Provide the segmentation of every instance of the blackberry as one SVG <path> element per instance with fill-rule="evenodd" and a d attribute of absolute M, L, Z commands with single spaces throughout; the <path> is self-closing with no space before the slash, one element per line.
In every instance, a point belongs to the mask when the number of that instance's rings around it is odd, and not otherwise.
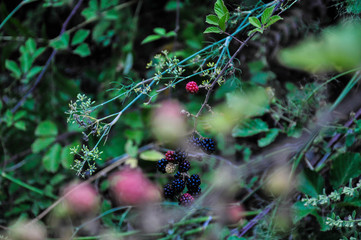
<path fill-rule="evenodd" d="M 171 184 L 166 184 L 164 187 L 164 196 L 165 198 L 169 198 L 170 199 L 174 197 L 174 189 L 173 189 Z"/>
<path fill-rule="evenodd" d="M 210 154 L 214 152 L 215 150 L 215 141 L 213 139 L 209 138 L 203 138 L 201 142 L 201 147 L 204 152 L 208 154 Z"/>
<path fill-rule="evenodd" d="M 179 163 L 178 170 L 180 172 L 186 172 L 190 169 L 191 165 L 190 167 L 190 162 L 188 160 L 184 160 L 184 161 Z"/>
<path fill-rule="evenodd" d="M 187 144 L 190 149 L 195 150 L 201 147 L 201 140 L 197 137 L 193 135 L 191 136 L 187 139 Z"/>
<path fill-rule="evenodd" d="M 198 187 L 195 189 L 189 190 L 186 192 L 190 194 L 195 198 L 199 197 L 199 196 L 201 193 L 201 189 L 202 188 Z"/>
<path fill-rule="evenodd" d="M 195 192 L 199 187 L 201 183 L 201 182 L 200 178 L 198 174 L 195 174 L 191 175 L 191 176 L 187 182 L 187 189 L 192 192 Z"/>
<path fill-rule="evenodd" d="M 166 167 L 168 163 L 169 162 L 165 159 L 162 159 L 158 161 L 157 164 L 157 168 L 160 172 L 165 173 L 166 173 Z"/>
<path fill-rule="evenodd" d="M 181 173 L 181 172 L 178 171 L 174 176 L 175 179 L 183 179 L 183 177 Z"/>
<path fill-rule="evenodd" d="M 168 162 L 173 162 L 174 160 L 174 151 L 167 151 L 166 155 L 165 153 L 166 160 L 170 161 Z"/>
<path fill-rule="evenodd" d="M 186 206 L 188 206 L 192 204 L 194 200 L 193 196 L 191 194 L 187 193 L 186 193 L 182 195 L 181 195 L 178 200 L 179 200 L 179 205 Z"/>
<path fill-rule="evenodd" d="M 172 183 L 172 187 L 175 193 L 179 193 L 183 191 L 185 187 L 185 182 L 181 179 L 175 179 Z"/>
<path fill-rule="evenodd" d="M 175 163 L 179 163 L 185 161 L 188 156 L 186 152 L 179 150 L 177 150 L 173 155 L 174 161 Z"/>

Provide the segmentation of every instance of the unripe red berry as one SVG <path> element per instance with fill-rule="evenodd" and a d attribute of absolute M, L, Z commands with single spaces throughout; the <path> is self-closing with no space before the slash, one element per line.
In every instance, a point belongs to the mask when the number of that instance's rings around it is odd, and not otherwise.
<path fill-rule="evenodd" d="M 186 88 L 187 92 L 192 93 L 190 94 L 194 94 L 198 92 L 199 90 L 199 88 L 196 82 L 192 81 L 190 83 L 189 81 L 186 85 Z"/>

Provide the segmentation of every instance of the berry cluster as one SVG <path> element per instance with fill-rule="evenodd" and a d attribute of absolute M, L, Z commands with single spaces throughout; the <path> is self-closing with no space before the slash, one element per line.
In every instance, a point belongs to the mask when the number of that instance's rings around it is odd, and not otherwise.
<path fill-rule="evenodd" d="M 190 83 L 189 81 L 186 85 L 186 88 L 187 92 L 192 93 L 190 94 L 194 94 L 198 92 L 199 90 L 199 88 L 196 82 L 192 81 Z"/>
<path fill-rule="evenodd" d="M 169 151 L 165 154 L 165 158 L 158 161 L 157 164 L 157 168 L 160 172 L 165 173 L 171 174 L 175 172 L 174 179 L 171 183 L 166 184 L 164 187 L 164 197 L 170 199 L 177 198 L 180 205 L 185 206 L 191 205 L 195 198 L 199 197 L 201 193 L 201 180 L 198 174 L 194 174 L 190 176 L 188 173 L 191 167 L 191 165 L 188 159 L 188 155 L 185 151 L 179 150 L 174 151 Z M 208 138 L 200 138 L 193 136 L 188 139 L 188 146 L 194 148 L 201 148 L 205 152 L 209 154 L 215 152 L 215 143 L 212 139 Z M 183 194 L 184 188 L 187 188 L 187 192 Z M 178 172 L 175 171 L 178 166 Z"/>
<path fill-rule="evenodd" d="M 205 153 L 210 154 L 214 153 L 216 149 L 215 146 L 216 144 L 214 140 L 210 138 L 199 138 L 193 135 L 192 136 L 188 138 L 187 143 L 188 147 L 193 150 L 195 150 L 198 148 L 202 149 Z"/>

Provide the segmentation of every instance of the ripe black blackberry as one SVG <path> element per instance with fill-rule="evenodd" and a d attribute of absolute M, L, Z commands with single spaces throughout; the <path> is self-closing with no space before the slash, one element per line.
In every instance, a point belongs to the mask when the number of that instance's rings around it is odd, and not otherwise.
<path fill-rule="evenodd" d="M 172 199 L 174 196 L 174 189 L 173 189 L 171 184 L 166 184 L 164 187 L 164 197 L 167 198 Z"/>
<path fill-rule="evenodd" d="M 193 135 L 191 136 L 187 139 L 187 143 L 188 147 L 192 150 L 195 150 L 201 147 L 201 140 L 197 137 Z"/>
<path fill-rule="evenodd" d="M 165 173 L 166 173 L 166 167 L 168 163 L 169 162 L 165 159 L 162 159 L 158 161 L 157 164 L 157 168 L 160 172 Z"/>
<path fill-rule="evenodd" d="M 181 172 L 177 171 L 175 175 L 174 176 L 175 179 L 183 179 L 183 174 L 182 176 Z"/>
<path fill-rule="evenodd" d="M 181 172 L 186 172 L 190 169 L 191 165 L 190 167 L 190 162 L 187 160 L 183 160 L 185 161 L 180 162 L 178 167 L 178 171 Z"/>
<path fill-rule="evenodd" d="M 188 191 L 186 192 L 190 194 L 195 198 L 199 197 L 199 196 L 201 193 L 201 189 L 202 188 L 198 187 L 195 189 L 189 190 L 188 186 L 187 185 Z"/>
<path fill-rule="evenodd" d="M 188 206 L 192 204 L 194 200 L 193 196 L 191 194 L 187 193 L 186 193 L 182 195 L 181 195 L 178 200 L 179 201 L 179 205 L 186 206 Z"/>
<path fill-rule="evenodd" d="M 176 150 L 173 155 L 174 161 L 175 163 L 179 163 L 184 161 L 188 157 L 187 153 L 181 150 Z"/>
<path fill-rule="evenodd" d="M 209 138 L 203 138 L 201 142 L 201 147 L 202 149 L 205 153 L 210 154 L 214 152 L 215 152 L 215 141 L 213 139 Z"/>
<path fill-rule="evenodd" d="M 194 174 L 188 179 L 187 184 L 187 189 L 192 192 L 196 192 L 198 189 L 201 183 L 201 182 L 200 178 L 198 174 Z"/>
<path fill-rule="evenodd" d="M 174 191 L 175 194 L 179 193 L 183 191 L 185 187 L 185 182 L 181 179 L 175 179 L 172 183 L 172 187 Z"/>

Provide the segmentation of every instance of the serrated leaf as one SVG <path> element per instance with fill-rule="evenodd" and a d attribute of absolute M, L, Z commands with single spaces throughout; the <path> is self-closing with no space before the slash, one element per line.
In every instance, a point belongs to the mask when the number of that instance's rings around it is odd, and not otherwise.
<path fill-rule="evenodd" d="M 270 144 L 275 140 L 278 135 L 279 131 L 278 129 L 270 129 L 270 131 L 266 133 L 266 136 L 265 137 L 258 140 L 258 146 L 260 147 L 264 147 Z"/>
<path fill-rule="evenodd" d="M 71 45 L 73 45 L 73 46 L 77 44 L 81 43 L 87 38 L 90 33 L 90 31 L 88 30 L 81 29 L 79 30 L 75 33 L 75 34 L 72 39 Z"/>
<path fill-rule="evenodd" d="M 269 20 L 267 24 L 265 26 L 266 28 L 278 21 L 281 20 L 283 20 L 283 18 L 277 15 L 273 16 L 272 16 Z"/>
<path fill-rule="evenodd" d="M 57 171 L 59 167 L 61 160 L 61 145 L 57 143 L 58 144 L 56 144 L 50 148 L 43 158 L 42 160 L 43 162 L 44 168 L 48 171 L 53 173 Z"/>
<path fill-rule="evenodd" d="M 90 55 L 91 54 L 90 50 L 88 46 L 88 44 L 84 43 L 81 44 L 72 52 L 82 57 L 85 57 Z"/>
<path fill-rule="evenodd" d="M 39 138 L 35 140 L 31 146 L 31 148 L 34 153 L 38 153 L 46 148 L 53 143 L 56 138 L 54 137 L 42 137 L 44 138 Z"/>
<path fill-rule="evenodd" d="M 254 17 L 249 17 L 249 23 L 254 26 L 258 28 L 261 28 L 262 27 L 261 23 L 258 18 Z"/>
<path fill-rule="evenodd" d="M 155 28 L 153 29 L 154 33 L 155 33 L 159 35 L 164 36 L 166 34 L 166 30 L 163 28 Z"/>
<path fill-rule="evenodd" d="M 162 37 L 159 35 L 150 35 L 146 37 L 141 43 L 142 44 L 148 43 L 159 39 Z"/>
<path fill-rule="evenodd" d="M 155 150 L 150 150 L 143 152 L 140 154 L 140 158 L 143 160 L 148 161 L 157 161 L 165 157 L 162 153 Z"/>
<path fill-rule="evenodd" d="M 47 120 L 40 123 L 37 127 L 35 131 L 35 135 L 38 136 L 56 136 L 58 134 L 58 130 L 55 124 L 51 121 L 49 121 Z"/>
<path fill-rule="evenodd" d="M 202 33 L 220 33 L 223 31 L 217 27 L 209 27 Z"/>
<path fill-rule="evenodd" d="M 18 65 L 15 61 L 6 59 L 5 64 L 6 69 L 10 70 L 13 74 L 13 78 L 14 77 L 18 79 L 20 78 L 22 73 Z"/>
<path fill-rule="evenodd" d="M 359 153 L 353 153 L 349 152 L 347 153 L 341 154 L 333 161 L 330 173 L 330 181 L 332 185 L 336 188 L 340 187 L 340 186 L 348 183 L 351 178 L 354 178 L 360 175 L 361 175 L 361 157 Z"/>
<path fill-rule="evenodd" d="M 273 7 L 266 8 L 263 13 L 261 17 L 262 24 L 264 24 L 265 25 L 268 21 L 272 14 L 275 7 L 276 6 L 271 6 Z"/>
<path fill-rule="evenodd" d="M 206 18 L 206 23 L 213 25 L 219 26 L 218 25 L 219 19 L 216 15 L 210 14 L 212 15 L 208 15 Z"/>
<path fill-rule="evenodd" d="M 234 129 L 232 133 L 232 136 L 235 137 L 245 137 L 252 136 L 258 134 L 262 132 L 265 132 L 269 130 L 267 123 L 265 122 L 260 119 L 256 118 L 249 121 Z"/>

